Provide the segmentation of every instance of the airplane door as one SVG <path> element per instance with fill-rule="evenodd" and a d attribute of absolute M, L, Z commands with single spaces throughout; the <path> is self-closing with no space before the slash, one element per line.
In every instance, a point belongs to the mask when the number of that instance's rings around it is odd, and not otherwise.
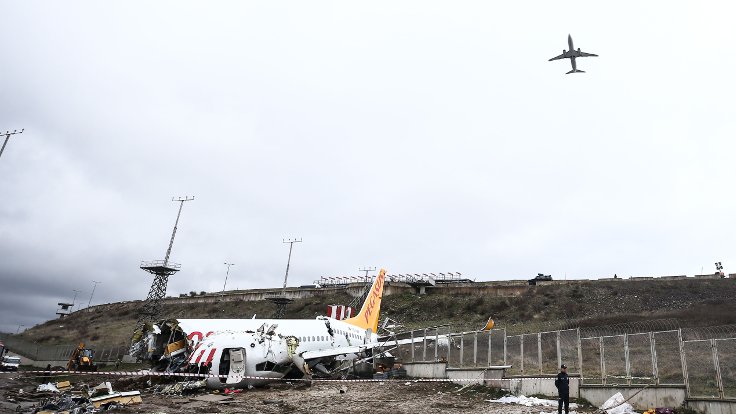
<path fill-rule="evenodd" d="M 245 349 L 241 348 L 235 348 L 233 349 L 229 349 L 230 362 L 230 366 L 226 383 L 237 383 L 243 380 L 243 376 L 245 375 Z"/>

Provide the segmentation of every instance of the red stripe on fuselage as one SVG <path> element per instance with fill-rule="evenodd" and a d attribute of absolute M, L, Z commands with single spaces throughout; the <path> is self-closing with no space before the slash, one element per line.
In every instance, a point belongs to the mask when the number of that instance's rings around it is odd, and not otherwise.
<path fill-rule="evenodd" d="M 212 361 L 215 353 L 216 352 L 216 348 L 213 348 L 210 352 L 205 362 L 208 363 Z"/>

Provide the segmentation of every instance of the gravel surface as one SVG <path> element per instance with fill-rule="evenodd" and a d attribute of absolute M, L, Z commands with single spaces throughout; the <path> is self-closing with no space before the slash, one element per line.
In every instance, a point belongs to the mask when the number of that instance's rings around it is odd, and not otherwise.
<path fill-rule="evenodd" d="M 445 413 L 454 412 L 471 413 L 538 414 L 541 410 L 522 406 L 491 403 L 487 401 L 501 396 L 497 391 L 481 386 L 464 386 L 442 382 L 417 382 L 408 380 L 377 382 L 316 382 L 310 386 L 297 382 L 291 383 L 285 382 L 275 383 L 268 387 L 245 390 L 241 393 L 232 395 L 232 399 L 222 402 L 197 401 L 199 397 L 213 395 L 210 391 L 203 390 L 182 396 L 166 396 L 154 393 L 155 386 L 150 388 L 144 379 L 126 378 L 122 379 L 95 377 L 71 377 L 71 382 L 78 387 L 82 382 L 93 385 L 109 379 L 117 391 L 138 389 L 142 394 L 143 404 L 117 408 L 108 412 L 133 413 L 284 413 L 363 413 L 374 411 L 385 413 Z M 52 394 L 35 392 L 37 385 L 50 379 L 6 374 L 0 376 L 0 412 L 15 412 L 15 408 L 21 403 L 24 412 L 32 412 L 46 398 L 54 398 Z M 52 378 L 56 381 L 64 378 Z"/>

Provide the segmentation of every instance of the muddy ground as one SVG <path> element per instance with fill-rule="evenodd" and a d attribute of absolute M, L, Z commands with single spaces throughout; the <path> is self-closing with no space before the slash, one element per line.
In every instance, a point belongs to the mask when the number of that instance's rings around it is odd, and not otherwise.
<path fill-rule="evenodd" d="M 212 391 L 202 390 L 179 396 L 169 396 L 158 394 L 156 380 L 149 385 L 148 378 L 124 378 L 89 376 L 43 378 L 14 374 L 0 374 L 0 412 L 16 412 L 16 407 L 21 406 L 21 412 L 29 413 L 42 406 L 44 399 L 56 397 L 52 394 L 34 392 L 38 384 L 68 379 L 78 390 L 83 383 L 93 386 L 105 380 L 110 381 L 116 391 L 137 390 L 142 394 L 143 404 L 120 407 L 104 412 L 129 413 L 317 413 L 365 413 L 373 410 L 390 413 L 443 413 L 456 412 L 471 413 L 538 414 L 542 409 L 486 402 L 501 395 L 500 391 L 480 386 L 461 386 L 445 382 L 417 382 L 409 380 L 401 380 L 378 382 L 315 382 L 310 386 L 300 382 L 278 382 L 267 387 L 246 390 L 223 402 L 210 402 L 196 401 L 200 397 L 212 394 Z"/>

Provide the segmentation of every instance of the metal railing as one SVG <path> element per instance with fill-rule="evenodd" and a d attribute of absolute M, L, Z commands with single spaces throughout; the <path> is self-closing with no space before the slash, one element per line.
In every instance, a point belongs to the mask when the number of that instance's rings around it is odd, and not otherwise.
<path fill-rule="evenodd" d="M 424 338 L 397 347 L 396 356 L 401 362 L 447 362 L 448 368 L 479 368 L 502 365 L 510 365 L 506 372 L 512 376 L 556 375 L 562 362 L 567 365 L 569 373 L 580 375 L 581 384 L 608 386 L 684 386 L 689 398 L 736 399 L 736 325 L 717 327 L 693 328 L 643 332 L 635 328 L 632 333 L 621 333 L 617 328 L 614 334 L 581 337 L 581 329 L 569 329 L 508 336 L 504 328 L 485 332 L 478 331 L 453 333 L 449 326 L 410 331 L 397 335 L 396 338 Z M 585 332 L 602 333 L 600 329 L 586 328 Z"/>

